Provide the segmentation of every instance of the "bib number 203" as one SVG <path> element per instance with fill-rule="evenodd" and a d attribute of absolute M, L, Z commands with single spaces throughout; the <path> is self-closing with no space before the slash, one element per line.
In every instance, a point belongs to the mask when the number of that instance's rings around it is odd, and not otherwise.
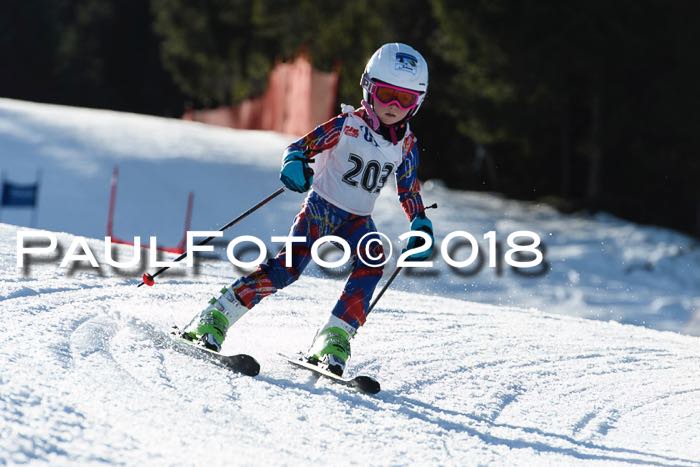
<path fill-rule="evenodd" d="M 395 166 L 391 163 L 385 163 L 383 168 L 377 160 L 371 160 L 366 163 L 360 156 L 351 153 L 347 159 L 354 166 L 344 174 L 342 178 L 343 182 L 354 187 L 359 187 L 371 193 L 378 193 L 384 185 Z"/>

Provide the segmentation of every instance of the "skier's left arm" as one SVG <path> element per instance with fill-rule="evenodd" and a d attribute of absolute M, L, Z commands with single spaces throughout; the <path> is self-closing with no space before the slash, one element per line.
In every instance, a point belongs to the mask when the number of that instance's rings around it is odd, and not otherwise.
<path fill-rule="evenodd" d="M 434 242 L 432 222 L 425 216 L 425 210 L 420 192 L 420 183 L 417 176 L 417 171 L 419 163 L 419 155 L 418 148 L 415 137 L 411 135 L 401 164 L 396 171 L 396 178 L 397 190 L 400 203 L 410 222 L 411 230 L 418 230 L 426 232 L 432 240 L 430 248 L 424 252 L 414 254 L 409 257 L 410 260 L 419 261 L 427 260 L 431 256 Z M 422 238 L 416 236 L 410 238 L 406 248 L 410 249 L 421 246 L 424 243 Z"/>

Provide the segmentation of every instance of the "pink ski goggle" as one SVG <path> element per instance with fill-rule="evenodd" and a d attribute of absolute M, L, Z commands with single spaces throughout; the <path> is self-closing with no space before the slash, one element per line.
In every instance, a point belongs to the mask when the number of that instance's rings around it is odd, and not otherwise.
<path fill-rule="evenodd" d="M 403 110 L 409 110 L 414 108 L 417 106 L 421 93 L 403 88 L 397 87 L 386 83 L 378 82 L 370 82 L 370 92 L 371 96 L 383 104 L 388 105 L 394 103 Z"/>

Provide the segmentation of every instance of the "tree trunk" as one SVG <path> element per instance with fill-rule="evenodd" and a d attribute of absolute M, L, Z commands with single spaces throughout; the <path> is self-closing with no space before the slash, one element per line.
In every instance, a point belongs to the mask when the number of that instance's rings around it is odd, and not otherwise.
<path fill-rule="evenodd" d="M 569 97 L 567 93 L 563 106 L 561 114 L 560 139 L 561 171 L 561 179 L 560 192 L 562 197 L 567 198 L 571 195 L 571 162 L 570 139 L 570 127 L 569 104 Z"/>
<path fill-rule="evenodd" d="M 600 177 L 602 157 L 601 130 L 601 90 L 600 81 L 598 78 L 594 87 L 591 109 L 591 141 L 589 157 L 590 160 L 587 193 L 588 200 L 596 202 L 600 195 Z"/>

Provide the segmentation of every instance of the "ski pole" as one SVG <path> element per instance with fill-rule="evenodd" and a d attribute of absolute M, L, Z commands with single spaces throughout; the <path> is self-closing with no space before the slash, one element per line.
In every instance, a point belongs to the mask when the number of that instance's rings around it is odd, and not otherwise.
<path fill-rule="evenodd" d="M 247 210 L 218 229 L 218 231 L 224 231 L 237 223 L 284 192 L 286 188 L 281 186 L 280 188 L 252 207 Z M 145 284 L 152 287 L 155 283 L 154 278 L 170 268 L 166 266 L 161 268 L 152 275 L 147 272 L 143 274 L 143 281 L 136 287 L 140 287 Z M 206 244 L 216 237 L 211 236 L 202 240 L 196 244 L 197 246 Z M 179 262 L 187 256 L 188 252 L 185 252 L 172 261 Z"/>
<path fill-rule="evenodd" d="M 391 284 L 401 271 L 404 267 L 397 266 L 396 268 L 385 284 L 376 297 L 372 302 L 367 310 L 367 314 L 369 314 Z M 437 203 L 432 204 L 432 205 L 425 207 L 423 212 L 428 209 L 434 208 L 438 207 Z"/>
<path fill-rule="evenodd" d="M 400 267 L 396 267 L 396 268 L 392 274 L 371 304 L 368 309 L 367 314 L 369 314 L 375 306 L 379 300 L 391 284 L 401 271 L 404 268 Z"/>

